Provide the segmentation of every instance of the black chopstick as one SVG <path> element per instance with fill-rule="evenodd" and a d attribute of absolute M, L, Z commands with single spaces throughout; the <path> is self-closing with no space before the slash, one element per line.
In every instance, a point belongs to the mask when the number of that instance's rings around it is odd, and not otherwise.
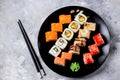
<path fill-rule="evenodd" d="M 34 63 L 38 72 L 40 72 L 41 78 L 43 78 L 42 74 L 40 70 L 43 70 L 44 75 L 46 75 L 44 68 L 43 68 L 37 55 L 36 54 L 36 53 L 31 43 L 25 30 L 23 26 L 21 21 L 19 19 L 18 24 L 20 28 L 24 38 L 26 42 L 27 46 L 29 50 Z"/>

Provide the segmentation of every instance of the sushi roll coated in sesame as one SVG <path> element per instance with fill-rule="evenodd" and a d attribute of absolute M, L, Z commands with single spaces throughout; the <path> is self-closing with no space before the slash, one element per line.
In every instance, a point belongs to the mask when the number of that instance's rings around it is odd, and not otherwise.
<path fill-rule="evenodd" d="M 67 46 L 68 42 L 63 38 L 61 37 L 56 41 L 55 45 L 56 45 L 62 49 L 63 49 Z"/>
<path fill-rule="evenodd" d="M 77 21 L 73 21 L 69 24 L 68 28 L 69 28 L 74 32 L 76 33 L 79 29 L 81 26 Z"/>
<path fill-rule="evenodd" d="M 76 16 L 74 20 L 78 21 L 79 23 L 79 24 L 83 25 L 85 21 L 86 22 L 87 21 L 87 17 L 83 14 L 83 11 L 80 11 Z"/>
<path fill-rule="evenodd" d="M 54 45 L 49 51 L 49 52 L 52 56 L 57 57 L 61 52 L 61 50 L 58 46 Z"/>
<path fill-rule="evenodd" d="M 69 41 L 73 38 L 74 34 L 73 31 L 68 28 L 64 29 L 64 30 L 62 34 L 62 37 L 67 40 Z"/>

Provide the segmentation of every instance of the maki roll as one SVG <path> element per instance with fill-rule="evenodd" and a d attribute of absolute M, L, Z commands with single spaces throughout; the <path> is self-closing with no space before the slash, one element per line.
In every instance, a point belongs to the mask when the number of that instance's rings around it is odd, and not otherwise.
<path fill-rule="evenodd" d="M 71 20 L 71 15 L 68 15 L 63 14 L 59 15 L 59 23 L 63 24 L 67 24 L 71 22 L 72 18 Z"/>
<path fill-rule="evenodd" d="M 63 38 L 69 41 L 73 38 L 74 34 L 73 31 L 68 28 L 67 28 L 63 31 L 62 36 Z"/>
<path fill-rule="evenodd" d="M 80 11 L 76 16 L 74 20 L 79 22 L 79 24 L 83 25 L 85 21 L 86 22 L 87 21 L 87 17 L 83 14 L 83 11 Z"/>
<path fill-rule="evenodd" d="M 90 22 L 85 22 L 84 25 L 84 29 L 91 30 L 91 31 L 95 31 L 96 27 L 96 23 Z"/>
<path fill-rule="evenodd" d="M 75 45 L 71 45 L 69 49 L 69 53 L 75 54 L 79 55 L 80 54 L 80 50 L 79 46 Z"/>
<path fill-rule="evenodd" d="M 61 52 L 61 50 L 58 46 L 54 45 L 49 51 L 49 52 L 52 56 L 57 57 Z"/>
<path fill-rule="evenodd" d="M 63 27 L 61 23 L 51 23 L 51 31 L 62 32 L 63 31 Z"/>
<path fill-rule="evenodd" d="M 69 24 L 68 28 L 69 28 L 74 32 L 76 33 L 79 29 L 81 26 L 77 21 L 73 21 Z"/>
<path fill-rule="evenodd" d="M 86 45 L 86 39 L 84 38 L 75 38 L 74 45 L 80 46 L 81 47 L 85 47 Z"/>
<path fill-rule="evenodd" d="M 98 46 L 103 45 L 105 43 L 103 39 L 101 34 L 99 33 L 93 36 L 93 38 L 94 40 L 97 45 Z"/>
<path fill-rule="evenodd" d="M 94 62 L 94 61 L 91 54 L 89 53 L 85 53 L 84 52 L 83 57 L 84 64 L 93 64 Z"/>
<path fill-rule="evenodd" d="M 63 52 L 62 53 L 61 58 L 66 58 L 64 59 L 71 60 L 72 58 L 72 54 L 71 53 Z"/>
<path fill-rule="evenodd" d="M 63 38 L 61 37 L 56 41 L 55 45 L 56 45 L 62 49 L 63 49 L 67 46 L 68 42 Z"/>
<path fill-rule="evenodd" d="M 79 29 L 78 37 L 81 38 L 88 38 L 89 40 L 90 36 L 90 31 L 85 29 Z"/>
<path fill-rule="evenodd" d="M 58 36 L 57 32 L 53 31 L 47 31 L 45 34 L 46 42 L 55 41 L 57 40 Z"/>
<path fill-rule="evenodd" d="M 65 58 L 55 57 L 54 61 L 54 65 L 55 64 L 62 66 L 65 66 Z"/>
<path fill-rule="evenodd" d="M 98 46 L 95 44 L 91 44 L 93 45 L 88 46 L 89 50 L 92 55 L 95 55 L 100 53 Z"/>

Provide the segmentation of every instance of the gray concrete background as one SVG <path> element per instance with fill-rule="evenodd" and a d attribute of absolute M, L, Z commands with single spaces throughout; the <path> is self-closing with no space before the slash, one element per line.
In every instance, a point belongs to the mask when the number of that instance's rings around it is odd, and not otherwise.
<path fill-rule="evenodd" d="M 113 32 L 112 33 L 114 38 L 115 46 L 117 48 L 112 48 L 116 50 L 111 50 L 110 56 L 108 58 L 104 64 L 99 70 L 92 74 L 86 77 L 84 77 L 77 79 L 70 78 L 59 75 L 50 70 L 46 65 L 42 62 L 42 64 L 45 68 L 47 75 L 43 80 L 120 80 L 120 50 L 120 43 L 118 39 L 119 39 L 120 29 L 120 5 L 119 7 L 120 1 L 118 0 L 0 0 L 0 80 L 41 80 L 40 77 L 39 73 L 37 73 L 27 47 L 20 30 L 17 23 L 18 19 L 20 19 L 23 23 L 31 41 L 41 61 L 43 60 L 40 58 L 37 45 L 37 40 L 38 34 L 40 27 L 44 21 L 47 17 L 49 15 L 56 10 L 62 7 L 69 6 L 82 6 L 91 9 L 96 12 L 105 19 L 105 21 L 109 23 L 111 28 Z"/>

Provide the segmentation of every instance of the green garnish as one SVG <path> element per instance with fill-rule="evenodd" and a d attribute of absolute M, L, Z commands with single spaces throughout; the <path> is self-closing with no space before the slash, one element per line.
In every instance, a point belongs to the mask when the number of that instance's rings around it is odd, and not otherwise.
<path fill-rule="evenodd" d="M 76 62 L 72 62 L 74 63 L 71 63 L 70 68 L 72 71 L 73 72 L 78 72 L 80 68 L 80 67 L 79 63 Z"/>

